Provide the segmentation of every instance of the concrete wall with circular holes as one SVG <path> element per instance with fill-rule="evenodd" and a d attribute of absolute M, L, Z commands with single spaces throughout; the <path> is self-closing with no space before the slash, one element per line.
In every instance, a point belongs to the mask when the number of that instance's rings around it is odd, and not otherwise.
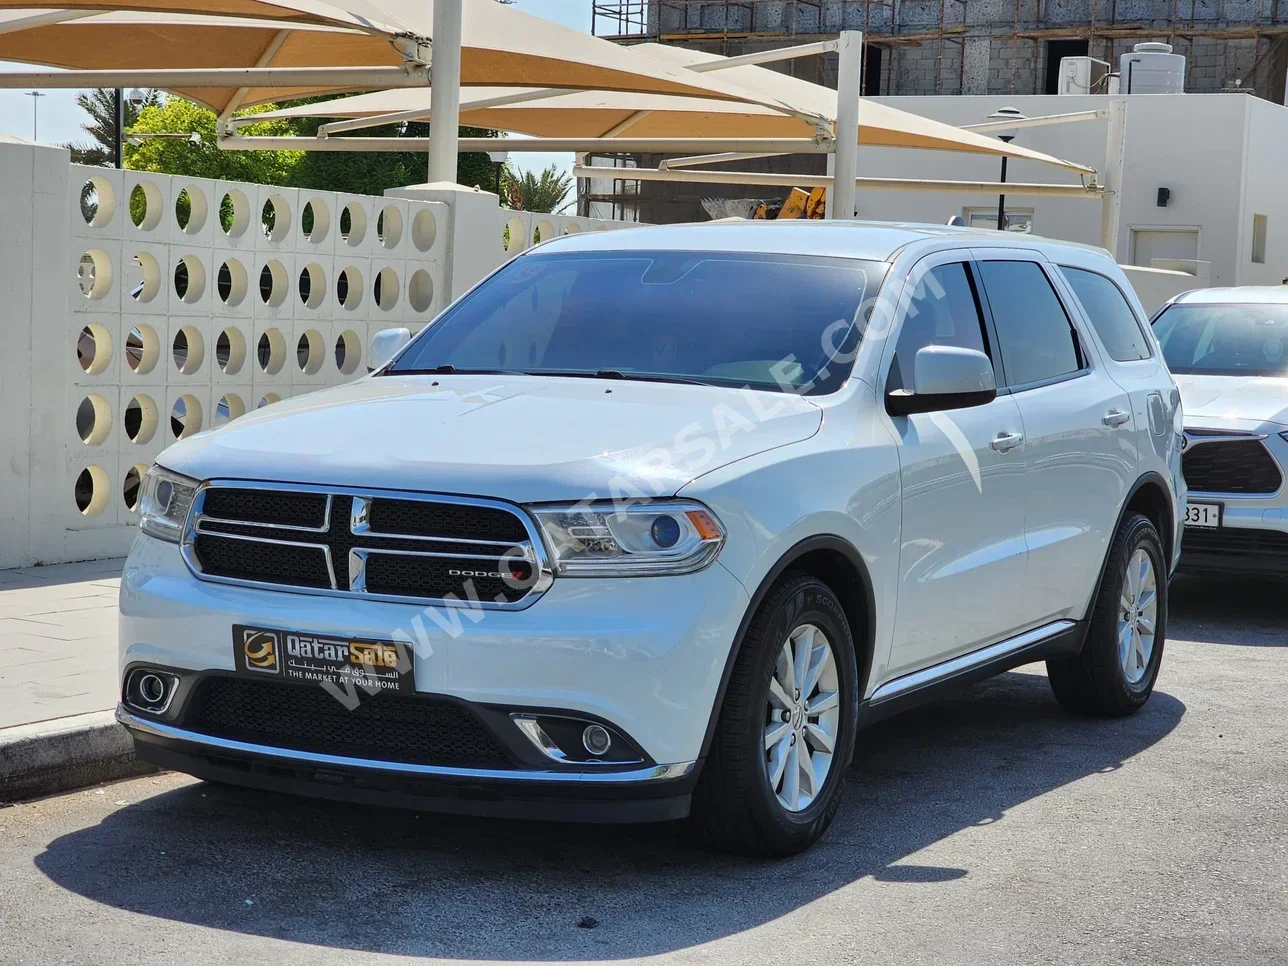
<path fill-rule="evenodd" d="M 555 235 L 618 225 L 595 220 L 502 211 L 492 195 L 461 189 L 420 200 L 413 188 L 370 197 L 70 165 L 63 149 L 0 140 L 0 218 L 10 228 L 0 245 L 0 285 L 5 293 L 0 319 L 5 349 L 0 355 L 0 481 L 0 568 L 122 555 L 134 536 L 140 477 L 167 445 L 283 399 L 365 375 L 367 348 L 374 332 L 397 325 L 419 330 L 456 295 L 505 260 Z"/>

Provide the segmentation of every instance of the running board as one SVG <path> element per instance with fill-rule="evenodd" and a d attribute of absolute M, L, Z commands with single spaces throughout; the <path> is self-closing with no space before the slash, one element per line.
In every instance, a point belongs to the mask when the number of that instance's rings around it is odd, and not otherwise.
<path fill-rule="evenodd" d="M 1050 657 L 1069 656 L 1080 652 L 1086 625 L 1070 620 L 1060 620 L 975 651 L 924 669 L 901 676 L 878 687 L 865 703 L 862 716 L 865 724 L 937 697 L 941 691 L 976 682 L 1022 665 Z"/>

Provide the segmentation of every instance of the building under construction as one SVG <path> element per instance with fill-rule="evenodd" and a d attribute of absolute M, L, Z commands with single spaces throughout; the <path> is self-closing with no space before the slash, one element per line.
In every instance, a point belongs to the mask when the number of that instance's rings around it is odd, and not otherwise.
<path fill-rule="evenodd" d="M 1062 58 L 1089 56 L 1116 66 L 1120 56 L 1142 41 L 1165 41 L 1186 58 L 1185 90 L 1199 93 L 1241 89 L 1283 104 L 1288 63 L 1288 0 L 1252 0 L 593 0 L 593 33 L 623 43 L 653 41 L 686 46 L 728 56 L 834 37 L 845 28 L 865 31 L 863 95 L 1057 94 Z M 613 188 L 585 199 L 624 212 L 636 207 L 642 220 L 674 220 L 678 213 L 647 210 L 652 188 L 619 179 Z M 836 87 L 834 53 L 771 65 L 808 80 Z M 819 158 L 775 159 L 789 170 L 814 170 Z M 642 167 L 657 159 L 642 157 L 635 159 Z"/>

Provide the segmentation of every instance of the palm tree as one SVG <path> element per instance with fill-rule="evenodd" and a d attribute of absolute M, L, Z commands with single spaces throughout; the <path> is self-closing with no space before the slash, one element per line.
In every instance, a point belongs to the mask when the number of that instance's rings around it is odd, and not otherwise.
<path fill-rule="evenodd" d="M 508 186 L 508 200 L 512 208 L 533 212 L 549 213 L 556 212 L 566 205 L 565 200 L 573 185 L 573 179 L 568 175 L 560 173 L 556 166 L 551 165 L 537 175 L 530 171 L 523 173 L 518 179 L 511 176 Z"/>
<path fill-rule="evenodd" d="M 115 93 L 113 89 L 98 88 L 77 93 L 76 102 L 89 116 L 89 123 L 83 124 L 82 129 L 91 137 L 89 142 L 68 143 L 63 146 L 69 149 L 73 163 L 97 166 L 110 166 L 114 161 L 116 141 L 115 120 Z M 124 126 L 127 130 L 136 123 L 141 109 L 160 103 L 160 92 L 153 90 L 148 90 L 142 104 L 132 104 L 128 99 L 123 103 Z"/>

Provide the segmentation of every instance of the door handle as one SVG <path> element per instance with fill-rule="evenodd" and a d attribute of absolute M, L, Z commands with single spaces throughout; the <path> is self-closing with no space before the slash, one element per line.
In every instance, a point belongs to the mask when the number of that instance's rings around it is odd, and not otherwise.
<path fill-rule="evenodd" d="M 1023 442 L 1024 438 L 1023 434 L 1019 433 L 1004 433 L 998 433 L 998 436 L 991 441 L 992 448 L 1000 453 L 1008 452 L 1017 447 Z"/>
<path fill-rule="evenodd" d="M 1116 428 L 1129 422 L 1131 418 L 1131 413 L 1115 409 L 1110 411 L 1102 418 L 1102 422 L 1107 426 L 1112 428 Z"/>

